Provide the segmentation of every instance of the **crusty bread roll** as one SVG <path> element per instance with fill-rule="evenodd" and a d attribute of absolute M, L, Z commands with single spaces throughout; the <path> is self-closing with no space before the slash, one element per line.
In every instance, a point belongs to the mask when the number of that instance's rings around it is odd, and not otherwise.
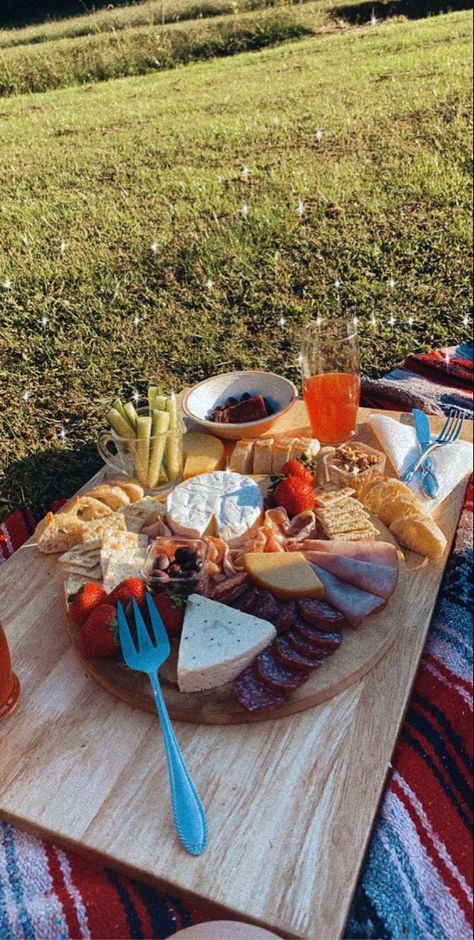
<path fill-rule="evenodd" d="M 41 522 L 37 526 L 35 534 L 37 547 L 41 552 L 49 554 L 60 552 L 62 553 L 73 548 L 76 545 L 82 542 L 82 523 L 77 516 L 61 513 L 54 515 L 50 511 Z"/>
<path fill-rule="evenodd" d="M 358 488 L 358 499 L 386 525 L 402 546 L 430 558 L 435 558 L 444 552 L 447 542 L 445 536 L 431 517 L 425 513 L 422 504 L 412 489 L 398 479 L 377 477 Z"/>
<path fill-rule="evenodd" d="M 421 513 L 416 515 L 401 516 L 392 522 L 390 530 L 402 545 L 429 558 L 435 558 L 443 554 L 447 545 L 447 539 L 432 518 Z"/>
<path fill-rule="evenodd" d="M 121 487 L 110 484 L 102 484 L 85 493 L 87 497 L 99 500 L 109 507 L 114 511 L 119 511 L 126 506 L 130 505 L 130 499 L 127 493 Z"/>

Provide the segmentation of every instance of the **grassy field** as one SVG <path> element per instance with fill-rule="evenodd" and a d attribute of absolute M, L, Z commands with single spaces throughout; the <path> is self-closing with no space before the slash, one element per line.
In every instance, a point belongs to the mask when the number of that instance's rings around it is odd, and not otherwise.
<path fill-rule="evenodd" d="M 4 99 L 0 104 L 0 391 L 1 395 L 0 514 L 6 515 L 13 507 L 70 492 L 98 466 L 93 444 L 109 396 L 143 389 L 151 377 L 176 388 L 219 370 L 260 366 L 297 378 L 297 354 L 302 325 L 316 311 L 326 317 L 338 312 L 332 283 L 339 276 L 343 310 L 360 318 L 364 369 L 371 376 L 389 369 L 409 351 L 466 338 L 463 319 L 470 311 L 470 70 L 471 24 L 469 12 L 415 21 L 393 22 L 305 38 L 263 51 L 186 66 L 166 72 Z"/>

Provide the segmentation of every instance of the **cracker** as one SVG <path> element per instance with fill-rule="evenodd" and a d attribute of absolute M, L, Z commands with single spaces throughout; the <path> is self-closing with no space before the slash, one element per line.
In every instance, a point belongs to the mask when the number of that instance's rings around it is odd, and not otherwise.
<path fill-rule="evenodd" d="M 122 513 L 112 513 L 101 519 L 93 520 L 83 523 L 83 544 L 87 545 L 99 539 L 101 540 L 106 532 L 113 531 L 126 531 L 125 519 Z"/>
<path fill-rule="evenodd" d="M 68 566 L 74 564 L 84 568 L 92 568 L 99 563 L 100 555 L 100 549 L 96 548 L 87 552 L 79 551 L 80 546 L 77 547 L 62 554 L 58 560 L 60 564 Z"/>
<path fill-rule="evenodd" d="M 165 504 L 158 501 L 152 497 L 148 496 L 126 508 L 123 513 L 127 530 L 133 533 L 139 533 L 144 524 L 150 525 L 160 520 L 164 517 L 166 510 Z"/>
<path fill-rule="evenodd" d="M 368 529 L 364 531 L 363 530 L 355 532 L 349 532 L 338 534 L 331 539 L 331 541 L 373 541 L 379 534 L 377 530 L 374 528 L 372 529 Z"/>
<path fill-rule="evenodd" d="M 109 593 L 126 578 L 138 577 L 143 578 L 144 559 L 138 560 L 127 563 L 116 563 L 111 561 L 108 566 L 106 574 L 103 581 L 105 591 Z"/>
<path fill-rule="evenodd" d="M 68 575 L 74 575 L 83 577 L 89 580 L 100 580 L 102 573 L 101 565 L 97 563 L 94 567 L 90 568 L 75 564 L 70 564 L 64 568 Z"/>

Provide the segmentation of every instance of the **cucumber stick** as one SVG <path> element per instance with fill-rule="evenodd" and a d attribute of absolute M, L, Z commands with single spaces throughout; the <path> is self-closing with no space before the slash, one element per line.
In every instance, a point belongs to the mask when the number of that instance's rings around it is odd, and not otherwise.
<path fill-rule="evenodd" d="M 139 481 L 143 486 L 147 486 L 150 449 L 150 439 L 152 424 L 152 418 L 147 416 L 137 416 L 136 433 L 135 467 Z"/>
<path fill-rule="evenodd" d="M 169 413 L 153 409 L 152 416 L 151 435 L 147 485 L 151 489 L 157 486 L 159 481 L 163 457 L 166 445 L 166 436 L 170 423 L 170 417 Z"/>
<path fill-rule="evenodd" d="M 180 446 L 181 442 L 181 435 L 179 429 L 179 423 L 176 399 L 173 394 L 166 402 L 166 409 L 170 416 L 169 432 L 166 449 L 166 459 L 167 475 L 170 482 L 172 482 L 180 476 L 182 457 Z"/>
<path fill-rule="evenodd" d="M 156 397 L 161 394 L 161 388 L 156 386 L 150 386 L 148 389 L 148 395 L 147 393 L 150 415 L 156 406 L 155 401 Z"/>
<path fill-rule="evenodd" d="M 127 438 L 131 440 L 135 440 L 135 432 L 128 422 L 116 408 L 114 407 L 107 412 L 107 419 L 113 430 L 120 438 Z"/>
<path fill-rule="evenodd" d="M 159 411 L 166 412 L 167 408 L 166 406 L 168 399 L 166 396 L 160 394 L 155 397 L 154 405 L 154 409 Z"/>
<path fill-rule="evenodd" d="M 110 407 L 116 410 L 125 420 L 129 420 L 126 413 L 123 405 L 120 398 L 115 398 Z"/>
<path fill-rule="evenodd" d="M 134 406 L 130 401 L 123 406 L 127 420 L 129 421 L 132 428 L 136 430 L 137 426 L 137 422 L 138 416 L 137 412 Z"/>

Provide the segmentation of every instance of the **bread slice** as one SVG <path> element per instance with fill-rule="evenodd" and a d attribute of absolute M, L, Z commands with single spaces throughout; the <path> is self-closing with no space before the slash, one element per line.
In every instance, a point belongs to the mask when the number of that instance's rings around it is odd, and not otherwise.
<path fill-rule="evenodd" d="M 115 480 L 106 482 L 112 486 L 118 487 L 124 491 L 128 496 L 131 504 L 140 500 L 144 497 L 144 489 L 137 481 L 128 481 Z"/>
<path fill-rule="evenodd" d="M 274 474 L 281 473 L 282 469 L 286 462 L 290 459 L 291 453 L 295 439 L 281 439 L 275 444 L 273 452 L 273 460 L 272 471 Z"/>
<path fill-rule="evenodd" d="M 429 558 L 436 558 L 443 554 L 447 546 L 447 540 L 442 531 L 430 517 L 421 513 L 408 516 L 403 515 L 393 521 L 389 528 L 392 533 L 403 546 Z"/>
<path fill-rule="evenodd" d="M 63 507 L 59 515 L 66 514 L 70 514 L 75 516 L 82 521 L 88 521 L 101 518 L 112 514 L 112 509 L 101 501 L 89 496 L 80 496 L 73 499 Z"/>
<path fill-rule="evenodd" d="M 43 553 L 49 554 L 58 553 L 62 553 L 71 549 L 76 545 L 82 542 L 82 522 L 74 515 L 61 513 L 56 515 L 50 513 L 38 524 L 35 534 L 37 547 Z"/>
<path fill-rule="evenodd" d="M 236 442 L 230 461 L 229 469 L 234 472 L 240 473 L 244 475 L 252 474 L 253 470 L 253 463 L 254 441 L 250 440 L 242 440 Z"/>
<path fill-rule="evenodd" d="M 253 461 L 253 474 L 263 474 L 267 475 L 272 473 L 273 461 L 273 439 L 262 439 L 255 442 Z"/>
<path fill-rule="evenodd" d="M 111 508 L 114 511 L 119 511 L 129 505 L 131 501 L 127 493 L 121 487 L 107 483 L 96 487 L 89 491 L 86 495 L 101 501 Z"/>

